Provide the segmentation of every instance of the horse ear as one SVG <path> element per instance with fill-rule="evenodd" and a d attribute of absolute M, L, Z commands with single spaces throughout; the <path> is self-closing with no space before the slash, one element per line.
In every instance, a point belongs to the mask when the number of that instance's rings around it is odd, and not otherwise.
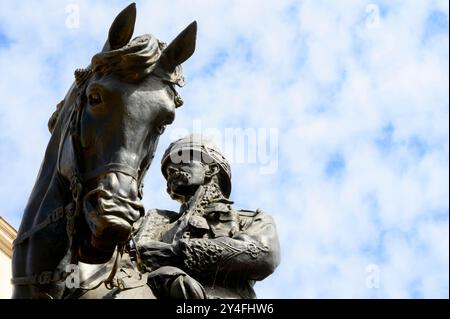
<path fill-rule="evenodd" d="M 196 42 L 197 27 L 197 23 L 198 22 L 194 21 L 185 28 L 168 46 L 163 52 L 160 61 L 162 66 L 165 70 L 169 72 L 173 72 L 177 66 L 181 64 L 191 57 L 195 50 Z"/>
<path fill-rule="evenodd" d="M 109 32 L 108 39 L 103 49 L 103 52 L 118 49 L 126 45 L 130 40 L 133 35 L 136 17 L 136 4 L 132 3 L 120 12 L 114 20 L 110 28 Z"/>

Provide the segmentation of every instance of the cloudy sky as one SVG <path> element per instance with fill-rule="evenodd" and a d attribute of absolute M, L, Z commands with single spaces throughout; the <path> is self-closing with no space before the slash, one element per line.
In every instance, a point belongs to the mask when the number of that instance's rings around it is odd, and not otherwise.
<path fill-rule="evenodd" d="M 150 33 L 167 42 L 193 20 L 198 21 L 198 40 L 195 55 L 183 65 L 187 84 L 180 92 L 186 104 L 177 111 L 176 120 L 161 139 L 155 161 L 146 177 L 145 202 L 147 210 L 153 207 L 178 209 L 165 192 L 165 184 L 159 170 L 161 154 L 170 142 L 184 132 L 199 131 L 212 135 L 219 145 L 227 144 L 226 133 L 246 129 L 248 140 L 244 148 L 237 146 L 225 150 L 232 159 L 233 181 L 232 197 L 236 208 L 263 209 L 275 218 L 281 243 L 282 263 L 273 275 L 255 285 L 259 298 L 416 298 L 449 298 L 449 9 L 447 1 L 246 1 L 161 1 L 137 1 L 138 14 L 135 35 Z M 128 1 L 0 1 L 0 214 L 17 228 L 49 139 L 47 120 L 72 83 L 74 69 L 86 66 L 103 45 L 111 22 Z"/>

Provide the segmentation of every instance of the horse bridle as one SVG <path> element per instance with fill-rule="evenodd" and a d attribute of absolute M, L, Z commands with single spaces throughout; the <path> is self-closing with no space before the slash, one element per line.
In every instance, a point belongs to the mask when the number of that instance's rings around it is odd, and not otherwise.
<path fill-rule="evenodd" d="M 83 106 L 86 105 L 86 90 L 89 78 L 91 77 L 92 71 L 88 70 L 83 70 L 83 72 L 88 72 L 89 76 L 85 77 L 82 83 L 77 83 L 79 88 L 75 102 L 75 105 L 70 116 L 69 124 L 66 128 L 59 148 L 57 163 L 57 169 L 59 174 L 62 175 L 60 171 L 60 160 L 64 145 L 68 130 L 72 141 L 74 160 L 75 161 L 71 179 L 70 177 L 71 183 L 75 179 L 83 185 L 85 183 L 109 173 L 122 173 L 131 177 L 137 181 L 139 189 L 140 188 L 144 174 L 148 168 L 151 162 L 152 156 L 148 156 L 144 157 L 143 165 L 138 169 L 122 163 L 109 163 L 102 167 L 96 168 L 87 172 L 83 172 L 80 170 L 81 138 L 80 132 L 81 118 L 83 111 Z M 76 73 L 81 71 L 77 70 Z"/>
<path fill-rule="evenodd" d="M 138 186 L 139 196 L 142 200 L 143 178 L 150 165 L 154 154 L 149 154 L 145 156 L 139 168 L 137 169 L 126 164 L 118 163 L 110 163 L 102 167 L 94 169 L 88 172 L 80 173 L 79 170 L 80 165 L 79 154 L 81 153 L 80 130 L 81 117 L 84 105 L 86 104 L 86 91 L 89 80 L 92 75 L 92 71 L 90 67 L 83 69 L 79 69 L 75 71 L 75 76 L 78 89 L 79 88 L 69 124 L 74 154 L 75 166 L 71 179 L 75 179 L 82 183 L 99 177 L 109 173 L 122 173 L 131 177 L 136 180 Z M 175 106 L 177 108 L 183 104 L 183 101 L 171 82 L 166 80 L 163 80 L 170 88 L 173 93 Z M 59 162 L 64 143 L 67 133 L 67 126 L 59 148 L 57 167 L 59 173 Z M 163 130 L 158 132 L 162 134 Z"/>
<path fill-rule="evenodd" d="M 23 233 L 14 240 L 13 247 L 20 245 L 36 233 L 59 221 L 65 216 L 67 220 L 66 229 L 69 240 L 69 248 L 68 253 L 71 253 L 71 263 L 74 264 L 78 262 L 77 258 L 76 247 L 74 243 L 76 218 L 80 216 L 82 204 L 82 194 L 86 183 L 101 176 L 111 173 L 121 173 L 129 176 L 136 180 L 138 187 L 138 196 L 142 200 L 143 178 L 150 165 L 153 155 L 148 155 L 144 157 L 139 169 L 134 168 L 126 164 L 118 163 L 110 163 L 102 167 L 86 172 L 80 172 L 80 155 L 81 151 L 80 130 L 81 118 L 83 111 L 83 106 L 86 105 L 86 88 L 93 71 L 89 69 L 75 71 L 78 92 L 72 109 L 68 123 L 65 127 L 60 142 L 57 158 L 57 172 L 58 178 L 67 184 L 60 170 L 60 160 L 68 133 L 72 141 L 72 149 L 75 161 L 69 183 L 69 188 L 71 193 L 72 199 L 67 205 L 54 209 L 46 218 L 43 222 L 39 223 Z M 45 285 L 63 281 L 70 274 L 64 270 L 55 270 L 53 271 L 44 271 L 34 275 L 19 277 L 13 277 L 10 282 L 14 285 Z M 103 283 L 108 287 L 112 288 L 112 283 L 117 267 L 119 253 L 123 252 L 123 248 L 118 245 L 115 263 L 111 272 L 108 278 L 89 290 L 95 289 Z M 82 73 L 83 75 L 82 80 L 76 76 Z M 51 298 L 52 296 L 45 294 L 46 296 Z M 176 94 L 175 98 L 180 98 Z"/>

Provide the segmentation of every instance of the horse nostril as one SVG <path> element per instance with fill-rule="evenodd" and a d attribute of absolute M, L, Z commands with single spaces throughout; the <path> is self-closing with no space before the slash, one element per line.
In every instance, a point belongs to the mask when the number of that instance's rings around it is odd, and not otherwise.
<path fill-rule="evenodd" d="M 161 135 L 163 134 L 165 130 L 167 125 L 163 125 L 165 124 L 162 125 L 158 127 L 157 128 L 157 132 Z"/>

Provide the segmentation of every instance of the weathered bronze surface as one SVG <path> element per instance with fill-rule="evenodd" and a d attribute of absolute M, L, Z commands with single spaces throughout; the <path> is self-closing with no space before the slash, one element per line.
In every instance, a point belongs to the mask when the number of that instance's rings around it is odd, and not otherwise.
<path fill-rule="evenodd" d="M 88 67 L 75 71 L 75 82 L 50 119 L 48 125 L 52 135 L 35 185 L 25 211 L 13 252 L 13 270 L 14 298 L 255 298 L 254 282 L 266 278 L 279 264 L 279 242 L 272 217 L 261 211 L 235 210 L 230 199 L 231 189 L 231 171 L 229 163 L 213 143 L 192 135 L 172 143 L 166 151 L 161 162 L 162 172 L 167 181 L 167 193 L 181 204 L 179 213 L 155 208 L 145 215 L 142 203 L 142 181 L 153 159 L 159 137 L 167 125 L 173 122 L 176 108 L 183 104 L 174 87 L 184 85 L 180 64 L 192 55 L 195 49 L 196 23 L 192 23 L 167 46 L 149 34 L 131 39 L 137 10 L 133 3 L 123 10 L 114 20 L 102 52 L 95 55 Z M 83 265 L 98 265 L 95 272 L 74 285 L 69 285 L 74 265 L 79 268 L 77 274 L 83 273 Z"/>
<path fill-rule="evenodd" d="M 181 203 L 179 212 L 157 209 L 150 210 L 142 220 L 132 238 L 132 242 L 117 265 L 117 271 L 110 286 L 98 286 L 115 266 L 115 260 L 111 260 L 106 266 L 81 284 L 90 288 L 73 290 L 70 298 L 166 298 L 189 299 L 224 298 L 256 298 L 253 288 L 255 281 L 264 279 L 274 271 L 280 262 L 278 237 L 272 217 L 261 211 L 236 210 L 232 206 L 233 202 L 229 198 L 231 187 L 231 171 L 228 162 L 213 143 L 198 136 L 192 135 L 172 143 L 165 153 L 162 160 L 162 172 L 167 181 L 167 191 L 171 197 Z"/>
<path fill-rule="evenodd" d="M 256 298 L 253 288 L 254 281 L 264 279 L 273 272 L 279 263 L 279 245 L 276 229 L 272 218 L 267 214 L 259 210 L 253 211 L 234 209 L 229 198 L 231 190 L 231 170 L 228 162 L 215 145 L 201 136 L 192 135 L 171 143 L 162 160 L 162 171 L 167 181 L 167 190 L 171 197 L 179 201 L 181 205 L 179 213 L 156 209 L 149 212 L 145 218 L 137 234 L 136 243 L 144 269 L 149 272 L 148 283 L 159 298 Z"/>
<path fill-rule="evenodd" d="M 75 71 L 75 82 L 48 122 L 52 134 L 35 185 L 27 203 L 16 241 L 12 258 L 14 291 L 13 298 L 62 298 L 65 292 L 66 265 L 81 262 L 102 264 L 110 260 L 116 250 L 123 250 L 136 224 L 145 215 L 142 203 L 142 181 L 154 155 L 158 140 L 165 127 L 174 120 L 176 107 L 182 104 L 174 85 L 183 86 L 183 77 L 180 65 L 192 55 L 195 49 L 196 23 L 192 23 L 167 46 L 151 35 L 139 36 L 130 41 L 133 33 L 137 9 L 133 3 L 118 15 L 110 27 L 108 38 L 102 51 L 94 56 L 89 67 Z"/>

